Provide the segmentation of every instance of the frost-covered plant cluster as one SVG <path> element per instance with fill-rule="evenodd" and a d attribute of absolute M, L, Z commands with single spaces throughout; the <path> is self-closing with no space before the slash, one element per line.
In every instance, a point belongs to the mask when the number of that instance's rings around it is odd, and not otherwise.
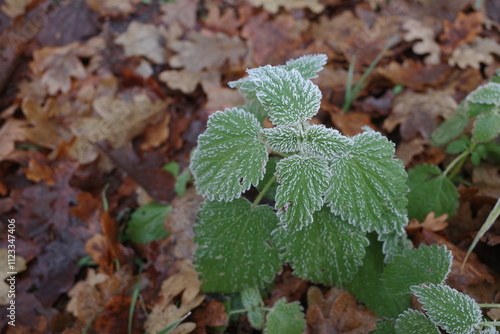
<path fill-rule="evenodd" d="M 384 333 L 387 327 L 397 333 L 418 333 L 408 328 L 423 325 L 438 331 L 436 325 L 452 333 L 467 333 L 462 328 L 480 328 L 475 304 L 470 298 L 442 285 L 451 265 L 451 254 L 443 247 L 431 246 L 412 249 L 404 231 L 407 220 L 407 177 L 402 162 L 394 158 L 394 145 L 379 133 L 369 129 L 353 137 L 348 137 L 333 129 L 309 122 L 320 108 L 321 91 L 310 79 L 314 78 L 326 62 L 326 55 L 309 55 L 290 61 L 282 66 L 267 66 L 248 70 L 248 77 L 228 83 L 245 95 L 248 103 L 241 107 L 219 111 L 210 116 L 205 133 L 200 136 L 190 162 L 197 191 L 208 199 L 202 204 L 195 229 L 195 265 L 200 274 L 205 292 L 234 294 L 254 327 L 270 333 L 300 333 L 305 325 L 300 305 L 281 300 L 271 309 L 264 307 L 260 293 L 268 288 L 284 264 L 289 264 L 297 277 L 326 285 L 343 286 L 380 316 L 394 321 L 381 322 L 378 331 Z M 465 309 L 470 306 L 475 311 L 459 329 L 450 325 L 442 315 L 454 307 Z M 428 308 L 427 316 L 409 309 L 411 293 L 418 295 Z M 434 295 L 454 303 L 446 303 L 447 310 L 428 302 Z M 262 124 L 267 117 L 274 127 L 265 128 Z M 280 322 L 290 324 L 284 329 L 279 329 Z M 253 203 L 246 199 L 253 196 Z"/>

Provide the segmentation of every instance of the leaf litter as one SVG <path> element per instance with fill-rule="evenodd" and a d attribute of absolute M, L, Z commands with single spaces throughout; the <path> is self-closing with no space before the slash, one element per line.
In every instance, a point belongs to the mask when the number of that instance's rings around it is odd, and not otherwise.
<path fill-rule="evenodd" d="M 356 135 L 364 125 L 383 132 L 396 142 L 396 154 L 408 166 L 446 163 L 444 152 L 431 146 L 427 138 L 436 126 L 451 115 L 465 95 L 487 80 L 499 66 L 500 45 L 491 8 L 485 11 L 461 1 L 439 5 L 422 1 L 400 1 L 400 6 L 372 0 L 346 6 L 340 1 L 181 0 L 159 4 L 153 1 L 80 0 L 70 3 L 54 3 L 52 7 L 33 1 L 7 1 L 2 5 L 1 60 L 0 87 L 4 87 L 0 104 L 0 213 L 2 222 L 15 218 L 18 267 L 18 330 L 36 333 L 54 332 L 79 333 L 88 323 L 90 331 L 104 333 L 126 332 L 134 287 L 139 286 L 139 296 L 133 314 L 132 333 L 157 332 L 176 320 L 184 319 L 174 333 L 200 333 L 228 322 L 222 301 L 204 296 L 191 262 L 195 249 L 192 229 L 201 200 L 191 186 L 183 198 L 174 192 L 175 178 L 161 167 L 174 160 L 184 169 L 189 165 L 189 154 L 211 113 L 243 104 L 242 96 L 226 84 L 243 76 L 246 68 L 281 64 L 305 54 L 326 53 L 329 60 L 317 81 L 324 98 L 315 122 L 335 127 L 348 135 Z M 494 225 L 460 273 L 465 252 L 499 195 L 498 165 L 494 160 L 478 167 L 466 165 L 462 176 L 471 186 L 461 188 L 458 214 L 447 218 L 429 213 L 423 222 L 410 221 L 407 230 L 414 244 L 444 244 L 453 251 L 455 258 L 449 284 L 484 299 L 480 302 L 498 302 L 498 261 L 493 255 L 500 233 Z M 291 301 L 302 300 L 306 315 L 308 333 L 357 333 L 373 329 L 375 316 L 350 295 L 336 287 L 329 289 L 295 277 L 289 267 L 284 269 L 270 293 L 269 305 L 284 297 Z M 142 245 L 122 238 L 131 213 L 143 204 L 143 198 L 174 206 L 164 225 L 171 236 Z M 367 86 L 348 113 L 341 112 L 349 64 L 354 53 L 358 59 L 353 75 L 356 83 L 392 34 L 402 36 L 376 67 Z M 12 334 L 10 329 L 1 310 L 0 328 Z M 143 260 L 142 275 L 134 258 Z M 8 241 L 1 237 L 0 248 L 5 249 Z M 102 191 L 106 184 L 110 184 L 104 201 Z M 242 316 L 238 325 L 246 326 Z"/>

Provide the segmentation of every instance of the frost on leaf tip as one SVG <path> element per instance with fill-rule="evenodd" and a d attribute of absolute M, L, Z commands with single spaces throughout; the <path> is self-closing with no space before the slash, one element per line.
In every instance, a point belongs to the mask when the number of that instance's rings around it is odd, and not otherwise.
<path fill-rule="evenodd" d="M 305 55 L 296 59 L 291 60 L 287 61 L 284 67 L 288 70 L 296 69 L 301 74 L 304 79 L 311 79 L 317 77 L 317 72 L 322 71 L 323 67 L 327 62 L 327 56 L 324 54 L 315 54 L 311 55 Z"/>
<path fill-rule="evenodd" d="M 493 105 L 500 106 L 500 84 L 495 82 L 490 82 L 477 88 L 466 97 L 469 102 L 475 103 L 488 104 Z"/>
<path fill-rule="evenodd" d="M 416 310 L 408 309 L 403 313 L 399 315 L 396 321 L 395 325 L 396 333 L 415 334 L 425 333 L 428 334 L 439 334 L 440 332 L 434 323 L 422 313 Z"/>
<path fill-rule="evenodd" d="M 446 285 L 437 285 L 431 284 L 411 287 L 413 292 L 419 299 L 419 302 L 423 304 L 423 309 L 427 312 L 427 316 L 431 318 L 436 324 L 448 332 L 456 334 L 467 334 L 472 333 L 474 328 L 482 319 L 482 314 L 480 308 L 472 298 Z"/>
<path fill-rule="evenodd" d="M 198 193 L 212 200 L 227 201 L 240 196 L 242 192 L 248 190 L 252 185 L 256 186 L 263 177 L 268 156 L 266 146 L 258 137 L 261 130 L 259 123 L 253 115 L 237 108 L 227 109 L 223 112 L 219 111 L 210 116 L 205 133 L 198 138 L 198 145 L 191 158 L 191 169 L 195 179 L 195 183 Z"/>
<path fill-rule="evenodd" d="M 276 125 L 289 125 L 310 119 L 316 114 L 320 106 L 321 96 L 321 92 L 318 87 L 309 80 L 304 79 L 298 71 L 294 69 L 290 71 L 277 67 L 270 67 L 268 68 L 259 68 L 260 71 L 250 72 L 250 76 L 257 85 L 256 91 L 256 95 L 261 104 L 267 109 L 271 122 Z"/>
<path fill-rule="evenodd" d="M 380 233 L 388 233 L 394 230 L 399 230 L 407 224 L 406 207 L 407 203 L 406 196 L 407 191 L 405 170 L 401 161 L 394 158 L 394 145 L 379 133 L 370 130 L 353 137 L 344 154 L 332 163 L 332 178 L 325 195 L 325 200 L 329 205 L 333 213 L 339 215 L 350 223 L 359 227 L 364 231 L 376 231 Z"/>
<path fill-rule="evenodd" d="M 323 159 L 311 157 L 306 158 L 296 155 L 293 156 L 282 160 L 277 165 L 277 175 L 279 184 L 276 195 L 276 210 L 282 224 L 287 230 L 300 230 L 305 226 L 313 222 L 313 213 L 319 210 L 323 205 L 323 195 L 328 185 L 329 175 L 330 175 L 326 161 Z"/>

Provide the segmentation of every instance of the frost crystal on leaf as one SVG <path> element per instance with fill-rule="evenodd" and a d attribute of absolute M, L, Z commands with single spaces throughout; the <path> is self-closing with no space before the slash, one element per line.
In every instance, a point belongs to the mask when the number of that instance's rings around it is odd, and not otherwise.
<path fill-rule="evenodd" d="M 375 230 L 380 233 L 387 233 L 394 230 L 401 230 L 407 223 L 406 207 L 407 201 L 405 196 L 407 192 L 406 177 L 402 162 L 393 158 L 395 146 L 379 133 L 369 130 L 352 138 L 348 149 L 332 164 L 332 176 L 330 185 L 325 195 L 325 199 L 334 214 L 340 215 L 343 219 L 365 231 L 371 231 Z"/>
<path fill-rule="evenodd" d="M 472 92 L 468 95 L 467 100 L 472 103 L 491 104 L 495 105 L 500 106 L 500 83 L 490 82 L 486 84 L 477 88 Z"/>
<path fill-rule="evenodd" d="M 293 267 L 296 276 L 326 285 L 339 285 L 350 280 L 361 264 L 365 255 L 365 248 L 369 243 L 364 233 L 354 228 L 339 217 L 332 214 L 328 208 L 323 207 L 320 211 L 314 212 L 314 223 L 308 225 L 297 231 L 287 231 L 280 228 L 274 232 L 275 239 L 279 247 L 284 249 L 283 259 Z"/>
<path fill-rule="evenodd" d="M 473 139 L 479 142 L 488 142 L 492 140 L 500 134 L 500 108 L 496 107 L 491 110 L 486 112 L 482 114 L 475 120 L 472 132 Z"/>
<path fill-rule="evenodd" d="M 250 78 L 257 84 L 257 98 L 268 111 L 271 122 L 276 125 L 291 125 L 312 118 L 317 112 L 320 106 L 321 94 L 319 88 L 310 81 L 303 78 L 297 70 L 288 71 L 282 68 L 276 67 L 265 67 L 257 69 L 260 71 L 249 70 Z"/>
<path fill-rule="evenodd" d="M 303 143 L 301 148 L 304 152 L 308 152 L 326 158 L 324 159 L 333 160 L 343 154 L 347 150 L 349 142 L 348 138 L 340 134 L 340 132 L 336 130 L 328 128 L 322 125 L 310 125 L 307 129 Z"/>
<path fill-rule="evenodd" d="M 248 190 L 252 185 L 256 185 L 263 177 L 268 156 L 266 146 L 258 137 L 261 129 L 259 123 L 252 114 L 236 108 L 219 111 L 210 116 L 206 132 L 199 137 L 198 146 L 191 158 L 191 169 L 195 178 L 195 183 L 198 193 L 212 200 L 220 200 L 227 201 L 239 197 L 242 192 Z"/>
<path fill-rule="evenodd" d="M 430 285 L 414 286 L 412 289 L 413 293 L 419 298 L 420 303 L 424 304 L 423 308 L 434 322 L 448 332 L 456 334 L 467 334 L 472 333 L 475 325 L 482 321 L 482 314 L 480 309 L 476 302 L 468 296 L 460 292 L 445 285 L 436 285 L 432 284 Z"/>
<path fill-rule="evenodd" d="M 410 309 L 399 315 L 396 321 L 395 327 L 396 333 L 415 334 L 419 334 L 423 333 L 430 334 L 439 334 L 440 332 L 434 323 L 421 312 L 414 310 Z"/>
<path fill-rule="evenodd" d="M 198 222 L 194 229 L 195 233 L 195 241 L 198 246 L 195 255 L 195 263 L 197 271 L 201 274 L 203 284 L 202 288 L 206 292 L 230 293 L 240 291 L 248 287 L 262 287 L 265 282 L 271 282 L 281 265 L 278 255 L 278 250 L 269 243 L 270 233 L 277 228 L 278 220 L 271 207 L 267 206 L 259 206 L 254 209 L 250 208 L 252 204 L 245 199 L 236 199 L 231 202 L 205 202 L 199 212 Z"/>
<path fill-rule="evenodd" d="M 264 138 L 272 149 L 279 152 L 295 152 L 299 151 L 302 140 L 301 131 L 295 126 L 280 126 L 272 128 L 263 129 Z"/>
<path fill-rule="evenodd" d="M 310 79 L 318 77 L 317 72 L 322 70 L 327 61 L 327 56 L 324 54 L 316 54 L 314 55 L 307 55 L 300 57 L 296 59 L 287 61 L 284 68 L 288 70 L 296 69 L 300 73 L 304 79 Z"/>
<path fill-rule="evenodd" d="M 276 196 L 276 209 L 281 222 L 287 230 L 296 231 L 313 222 L 313 213 L 318 210 L 323 206 L 323 195 L 328 185 L 329 174 L 325 160 L 318 158 L 304 158 L 297 155 L 281 160 L 277 165 L 277 173 L 279 184 Z"/>

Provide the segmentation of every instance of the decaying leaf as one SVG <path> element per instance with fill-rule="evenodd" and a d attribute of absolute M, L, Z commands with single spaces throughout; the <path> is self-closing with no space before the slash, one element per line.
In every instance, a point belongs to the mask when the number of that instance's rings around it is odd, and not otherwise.
<path fill-rule="evenodd" d="M 36 50 L 33 54 L 33 60 L 29 65 L 34 74 L 40 76 L 42 84 L 46 87 L 49 94 L 54 95 L 60 91 L 67 94 L 71 87 L 71 78 L 82 79 L 87 76 L 87 71 L 80 58 L 89 58 L 96 52 L 93 48 L 76 42 L 60 47 L 47 47 Z"/>
<path fill-rule="evenodd" d="M 102 16 L 116 17 L 120 16 L 124 16 L 132 13 L 136 10 L 136 6 L 140 3 L 140 0 L 87 0 L 86 2 L 90 8 L 98 12 Z"/>
<path fill-rule="evenodd" d="M 434 212 L 428 214 L 423 222 L 419 223 L 417 219 L 411 219 L 408 225 L 405 229 L 411 234 L 411 231 L 418 230 L 424 228 L 434 232 L 444 230 L 449 224 L 445 221 L 448 219 L 448 215 L 444 214 L 436 218 Z"/>
<path fill-rule="evenodd" d="M 11 300 L 8 296 L 10 288 L 10 284 L 9 281 L 5 282 L 5 278 L 6 279 L 12 276 L 18 278 L 14 275 L 10 274 L 12 272 L 19 273 L 27 269 L 26 262 L 24 258 L 18 254 L 15 254 L 15 264 L 10 265 L 12 259 L 8 254 L 12 255 L 7 248 L 1 248 L 0 251 L 0 305 L 7 305 Z M 15 288 L 15 282 L 14 284 L 14 290 Z"/>
<path fill-rule="evenodd" d="M 213 71 L 204 71 L 192 72 L 184 70 L 167 70 L 160 73 L 159 79 L 167 84 L 170 88 L 174 89 L 178 89 L 187 94 L 194 92 L 198 84 L 202 83 L 207 83 L 216 82 L 220 87 L 220 73 Z"/>
<path fill-rule="evenodd" d="M 198 275 L 195 271 L 190 261 L 185 261 L 181 267 L 179 273 L 173 275 L 162 283 L 160 295 L 160 300 L 153 308 L 146 321 L 145 326 L 146 331 L 150 333 L 157 333 L 173 322 L 180 319 L 203 302 L 205 296 L 200 291 L 201 283 L 198 279 Z M 177 334 L 184 333 L 189 333 L 197 326 L 193 323 L 188 322 L 180 325 L 172 332 Z M 177 297 L 181 298 L 176 302 Z"/>
<path fill-rule="evenodd" d="M 71 298 L 66 307 L 66 310 L 71 313 L 77 318 L 82 318 L 83 314 L 80 313 L 84 310 L 77 304 L 82 303 L 81 299 L 89 298 L 88 297 L 96 289 L 96 285 L 104 282 L 110 278 L 109 276 L 103 273 L 97 273 L 93 268 L 88 268 L 86 279 L 83 281 L 78 281 L 68 292 L 68 296 Z M 98 312 L 99 311 L 98 307 L 92 311 Z"/>
<path fill-rule="evenodd" d="M 5 159 L 15 148 L 15 143 L 23 141 L 27 139 L 26 130 L 27 126 L 28 128 L 28 123 L 23 120 L 18 120 L 13 118 L 9 118 L 3 125 L 0 129 L 0 138 L 2 138 L 2 143 L 0 146 L 0 161 Z"/>
<path fill-rule="evenodd" d="M 31 0 L 5 0 L 5 4 L 1 6 L 1 10 L 8 16 L 12 18 L 14 18 L 21 15 L 25 13 L 26 9 L 26 7 L 33 1 Z"/>
<path fill-rule="evenodd" d="M 155 25 L 151 24 L 146 24 L 135 21 L 130 23 L 130 24 L 126 32 L 120 35 L 115 41 L 118 44 L 123 45 L 126 56 L 143 56 L 154 63 L 159 64 L 164 64 L 166 61 L 166 48 L 162 45 L 163 41 L 163 36 Z"/>
<path fill-rule="evenodd" d="M 458 105 L 452 96 L 452 91 L 435 91 L 431 90 L 425 93 L 410 93 L 396 97 L 394 104 L 393 112 L 385 121 L 383 126 L 387 131 L 392 132 L 401 123 L 400 133 L 405 140 L 409 140 L 414 138 L 419 132 L 425 140 L 430 137 L 437 124 L 437 116 L 446 119 L 454 113 Z"/>
<path fill-rule="evenodd" d="M 435 42 L 435 35 L 433 29 L 423 26 L 422 22 L 412 19 L 408 19 L 403 25 L 404 29 L 408 31 L 404 35 L 404 40 L 407 41 L 422 40 L 413 44 L 413 51 L 417 54 L 421 55 L 426 54 L 430 54 L 423 59 L 426 64 L 439 64 L 440 60 L 440 49 L 439 45 Z"/>
<path fill-rule="evenodd" d="M 458 47 L 462 45 L 473 41 L 482 30 L 482 26 L 484 19 L 482 12 L 475 12 L 468 14 L 461 12 L 459 12 L 454 22 L 453 23 L 445 20 L 443 24 L 443 32 L 439 37 L 441 44 L 441 48 L 445 54 L 449 54 Z"/>
<path fill-rule="evenodd" d="M 471 67 L 479 70 L 481 63 L 488 64 L 492 64 L 494 60 L 493 55 L 500 56 L 500 44 L 496 41 L 490 38 L 484 38 L 478 37 L 471 43 L 455 49 L 448 61 L 450 66 L 457 66 L 463 69 L 467 67 Z"/>
<path fill-rule="evenodd" d="M 325 6 L 316 0 L 311 0 L 313 1 L 307 0 L 248 0 L 255 6 L 263 6 L 264 9 L 272 13 L 278 13 L 279 7 L 283 7 L 288 10 L 299 8 L 309 8 L 312 12 L 317 13 L 321 13 Z"/>
<path fill-rule="evenodd" d="M 451 68 L 446 64 L 430 65 L 410 60 L 406 60 L 401 64 L 395 61 L 393 61 L 384 68 L 378 67 L 375 71 L 392 81 L 396 85 L 402 85 L 406 87 L 421 90 L 427 87 L 435 87 L 443 83 L 447 78 Z"/>
<path fill-rule="evenodd" d="M 231 37 L 223 33 L 211 33 L 207 31 L 201 33 L 195 32 L 188 34 L 187 40 L 173 42 L 168 46 L 179 54 L 170 57 L 169 64 L 175 68 L 183 68 L 191 72 L 198 72 L 204 69 L 212 70 L 221 68 L 228 60 L 232 64 L 237 64 L 240 58 L 246 54 L 247 50 L 242 40 L 236 36 Z"/>
<path fill-rule="evenodd" d="M 193 29 L 196 24 L 196 13 L 198 6 L 198 0 L 179 0 L 171 2 L 162 4 L 159 8 L 163 14 L 161 18 L 162 22 L 171 28 L 172 24 L 173 25 L 179 24 L 188 29 Z"/>

